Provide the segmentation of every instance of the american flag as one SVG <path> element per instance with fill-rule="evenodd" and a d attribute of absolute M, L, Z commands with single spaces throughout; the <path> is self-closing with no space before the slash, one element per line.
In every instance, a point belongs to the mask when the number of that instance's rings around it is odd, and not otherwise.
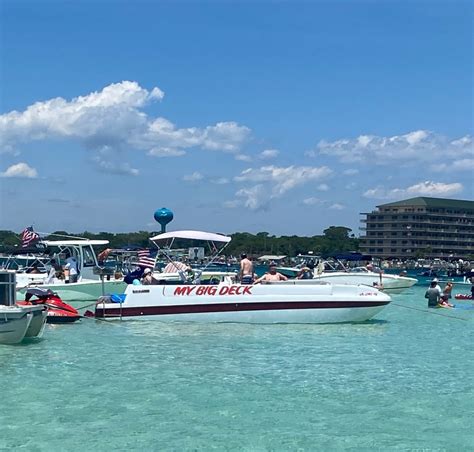
<path fill-rule="evenodd" d="M 34 231 L 32 226 L 25 228 L 21 233 L 21 237 L 22 243 L 20 247 L 25 248 L 31 245 L 40 239 L 40 236 Z"/>
<path fill-rule="evenodd" d="M 153 269 L 154 268 L 155 260 L 154 258 L 150 257 L 150 250 L 146 249 L 142 250 L 139 250 L 137 254 L 138 254 L 138 263 L 137 261 L 138 266 L 145 268 L 149 268 Z"/>

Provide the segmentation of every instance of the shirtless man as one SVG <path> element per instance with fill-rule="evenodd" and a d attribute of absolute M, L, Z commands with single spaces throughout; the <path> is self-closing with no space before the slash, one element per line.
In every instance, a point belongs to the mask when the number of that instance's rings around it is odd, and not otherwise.
<path fill-rule="evenodd" d="M 241 255 L 240 270 L 239 277 L 240 275 L 240 280 L 242 284 L 252 284 L 253 282 L 253 275 L 254 275 L 252 262 L 248 259 L 246 254 L 244 253 L 242 254 Z"/>
<path fill-rule="evenodd" d="M 275 281 L 286 281 L 288 278 L 277 271 L 277 268 L 275 264 L 270 264 L 269 269 L 269 271 L 261 277 L 255 281 L 255 284 L 262 282 Z"/>

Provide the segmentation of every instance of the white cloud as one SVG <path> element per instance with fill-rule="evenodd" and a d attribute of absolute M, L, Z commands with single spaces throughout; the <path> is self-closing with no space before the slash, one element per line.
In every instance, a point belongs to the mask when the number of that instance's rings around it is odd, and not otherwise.
<path fill-rule="evenodd" d="M 424 130 L 418 130 L 402 135 L 396 135 L 389 137 L 385 137 L 373 135 L 364 135 L 351 139 L 342 139 L 330 142 L 322 140 L 318 143 L 316 150 L 306 153 L 311 156 L 324 155 L 334 156 L 343 162 L 368 162 L 380 165 L 388 165 L 397 162 L 405 164 L 415 164 L 421 162 L 432 162 L 438 160 L 444 160 L 474 155 L 472 139 L 469 135 L 456 140 L 451 141 L 445 136 Z"/>
<path fill-rule="evenodd" d="M 1 177 L 8 178 L 27 178 L 34 179 L 38 177 L 38 173 L 36 169 L 29 166 L 27 163 L 21 162 L 22 163 L 15 164 L 11 166 L 4 172 L 0 174 Z"/>
<path fill-rule="evenodd" d="M 272 165 L 262 167 L 257 169 L 249 168 L 245 170 L 238 176 L 234 178 L 237 182 L 251 181 L 252 182 L 268 182 L 273 186 L 272 191 L 272 197 L 280 196 L 289 190 L 297 186 L 305 184 L 310 181 L 325 178 L 331 174 L 332 170 L 327 167 L 315 167 L 301 166 L 277 167 Z"/>
<path fill-rule="evenodd" d="M 368 198 L 383 199 L 390 199 L 407 197 L 412 196 L 451 196 L 460 193 L 463 189 L 462 183 L 445 183 L 428 181 L 424 181 L 405 188 L 396 188 L 388 190 L 380 186 L 366 191 L 363 196 Z"/>
<path fill-rule="evenodd" d="M 329 209 L 336 210 L 341 210 L 345 209 L 345 206 L 341 204 L 337 203 L 335 203 L 330 206 L 329 205 Z"/>
<path fill-rule="evenodd" d="M 241 161 L 248 162 L 252 161 L 252 159 L 249 155 L 243 154 L 238 154 L 236 155 L 235 156 L 235 160 Z"/>
<path fill-rule="evenodd" d="M 139 170 L 135 168 L 132 168 L 129 164 L 125 162 L 121 163 L 115 163 L 114 161 L 106 159 L 101 156 L 96 156 L 93 160 L 97 165 L 100 171 L 110 174 L 117 175 L 122 175 L 139 176 Z"/>
<path fill-rule="evenodd" d="M 326 167 L 313 167 L 299 166 L 279 167 L 271 165 L 258 168 L 249 168 L 241 172 L 239 176 L 234 177 L 234 181 L 239 182 L 250 182 L 256 184 L 249 188 L 245 187 L 236 192 L 236 198 L 244 198 L 243 202 L 239 199 L 225 203 L 225 207 L 234 207 L 241 205 L 254 210 L 267 208 L 271 200 L 280 197 L 290 190 L 298 186 L 303 185 L 311 181 L 322 179 L 332 174 L 332 170 Z M 306 204 L 310 203 L 312 201 L 307 201 Z"/>
<path fill-rule="evenodd" d="M 186 154 L 186 151 L 182 150 L 183 149 L 178 149 L 166 147 L 153 147 L 155 148 L 151 148 L 148 152 L 148 155 L 155 157 L 177 157 L 182 156 Z"/>
<path fill-rule="evenodd" d="M 440 163 L 429 166 L 431 170 L 436 172 L 449 171 L 474 171 L 474 159 L 463 159 L 459 160 L 456 160 L 448 164 L 446 163 Z"/>
<path fill-rule="evenodd" d="M 279 154 L 280 153 L 278 150 L 274 149 L 268 149 L 263 151 L 259 154 L 259 158 L 263 160 L 271 159 L 276 158 Z"/>
<path fill-rule="evenodd" d="M 327 191 L 329 190 L 329 186 L 327 184 L 323 183 L 321 184 L 320 184 L 315 188 L 319 191 Z"/>
<path fill-rule="evenodd" d="M 227 184 L 231 181 L 227 178 L 223 177 L 222 178 L 212 179 L 210 182 L 217 185 L 222 185 Z"/>
<path fill-rule="evenodd" d="M 226 208 L 236 208 L 242 205 L 242 202 L 239 200 L 228 200 L 223 203 L 223 206 Z"/>
<path fill-rule="evenodd" d="M 59 97 L 45 101 L 34 103 L 21 112 L 15 111 L 0 115 L 0 151 L 14 151 L 20 144 L 40 140 L 65 139 L 78 142 L 87 148 L 96 151 L 105 147 L 113 150 L 122 149 L 140 150 L 157 157 L 177 157 L 185 154 L 187 149 L 196 148 L 234 153 L 238 153 L 242 144 L 247 140 L 251 130 L 234 122 L 222 122 L 202 128 L 196 127 L 178 128 L 167 119 L 150 117 L 141 110 L 150 103 L 162 100 L 165 94 L 157 87 L 148 90 L 131 81 L 124 81 L 107 86 L 100 91 L 68 100 Z"/>
<path fill-rule="evenodd" d="M 220 151 L 231 153 L 237 153 L 250 134 L 250 129 L 244 126 L 241 126 L 234 122 L 222 122 L 218 123 L 214 126 L 208 126 L 203 129 L 196 127 L 177 129 L 174 124 L 164 118 L 159 118 L 148 122 L 147 129 L 133 138 L 132 144 L 139 149 L 148 149 L 150 155 L 159 156 L 176 156 L 183 155 L 185 149 L 197 147 L 209 150 Z"/>
<path fill-rule="evenodd" d="M 326 201 L 324 201 L 318 198 L 314 197 L 310 197 L 305 199 L 302 201 L 305 205 L 313 205 L 322 204 Z"/>
<path fill-rule="evenodd" d="M 347 169 L 343 171 L 343 174 L 346 175 L 355 175 L 359 173 L 359 171 L 358 169 L 350 168 L 351 169 Z"/>
<path fill-rule="evenodd" d="M 183 176 L 183 180 L 189 182 L 194 182 L 202 180 L 204 177 L 202 174 L 196 171 L 189 175 L 185 175 Z"/>
<path fill-rule="evenodd" d="M 262 184 L 259 184 L 249 188 L 243 188 L 237 191 L 236 194 L 237 197 L 244 197 L 243 205 L 247 208 L 252 210 L 256 210 L 267 207 L 269 199 L 264 187 Z"/>

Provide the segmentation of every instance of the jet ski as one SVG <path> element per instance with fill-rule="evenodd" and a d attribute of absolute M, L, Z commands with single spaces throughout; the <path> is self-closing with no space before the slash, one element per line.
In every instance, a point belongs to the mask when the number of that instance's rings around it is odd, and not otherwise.
<path fill-rule="evenodd" d="M 79 312 L 73 307 L 63 302 L 59 296 L 49 289 L 44 289 L 35 287 L 27 290 L 25 294 L 25 301 L 18 301 L 17 304 L 21 306 L 34 305 L 45 305 L 47 308 L 47 323 L 71 323 L 75 322 L 81 318 Z"/>
<path fill-rule="evenodd" d="M 455 297 L 455 299 L 462 300 L 473 300 L 473 296 L 470 294 L 456 294 Z"/>

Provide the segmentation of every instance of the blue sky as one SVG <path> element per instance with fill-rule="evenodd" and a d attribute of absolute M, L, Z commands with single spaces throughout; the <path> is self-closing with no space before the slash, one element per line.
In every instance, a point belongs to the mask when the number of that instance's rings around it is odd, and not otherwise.
<path fill-rule="evenodd" d="M 217 2 L 21 1 L 5 0 L 1 3 L 0 202 L 0 228 L 18 230 L 33 223 L 38 231 L 126 231 L 154 229 L 153 210 L 166 206 L 176 213 L 172 228 L 201 229 L 230 233 L 240 231 L 314 235 L 331 225 L 346 225 L 358 232 L 360 213 L 388 201 L 421 195 L 473 199 L 472 3 L 468 2 L 372 2 L 350 1 L 318 2 Z"/>

